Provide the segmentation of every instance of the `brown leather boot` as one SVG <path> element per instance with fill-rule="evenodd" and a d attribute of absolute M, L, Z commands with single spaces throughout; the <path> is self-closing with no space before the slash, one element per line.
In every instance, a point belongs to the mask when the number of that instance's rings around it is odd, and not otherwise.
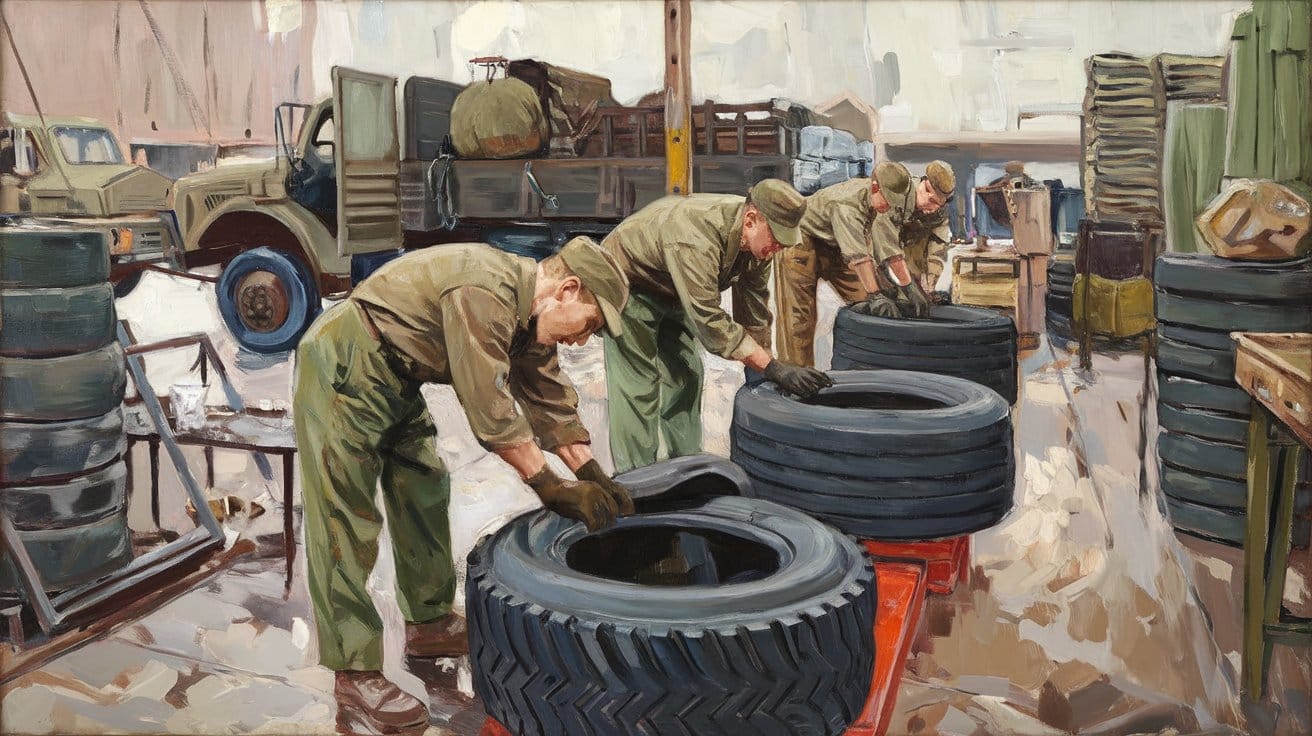
<path fill-rule="evenodd" d="M 406 624 L 406 655 L 410 657 L 430 658 L 463 656 L 469 654 L 468 634 L 464 617 L 452 613 L 430 622 Z"/>
<path fill-rule="evenodd" d="M 334 693 L 337 704 L 337 732 L 354 736 L 386 736 L 420 734 L 427 728 L 429 716 L 426 704 L 402 690 L 378 671 L 338 671 L 336 675 Z"/>

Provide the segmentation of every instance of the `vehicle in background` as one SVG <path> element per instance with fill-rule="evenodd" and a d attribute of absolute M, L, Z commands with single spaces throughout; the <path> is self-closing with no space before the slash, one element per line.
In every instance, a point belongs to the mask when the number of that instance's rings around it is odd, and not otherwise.
<path fill-rule="evenodd" d="M 343 295 L 374 268 L 406 249 L 455 242 L 483 241 L 522 255 L 544 258 L 576 234 L 601 238 L 626 216 L 666 194 L 663 107 L 576 105 L 562 113 L 561 84 L 593 84 L 607 80 L 531 61 L 509 62 L 512 75 L 519 69 L 538 90 L 555 134 L 534 157 L 496 160 L 456 157 L 449 142 L 451 109 L 464 85 L 418 76 L 406 80 L 402 105 L 397 102 L 397 78 L 333 67 L 333 96 L 316 104 L 282 103 L 274 112 L 278 157 L 265 162 L 227 165 L 177 180 L 173 203 L 183 235 L 186 268 L 222 265 L 217 290 L 220 313 L 233 336 L 248 350 L 269 353 L 290 350 L 318 312 L 321 297 Z M 695 105 L 693 191 L 742 194 L 765 177 L 790 179 L 803 127 L 824 121 L 822 116 L 781 99 L 746 105 Z M 404 139 L 398 123 L 398 107 L 405 122 Z"/>
<path fill-rule="evenodd" d="M 121 146 L 110 129 L 94 119 L 74 117 L 41 117 L 6 113 L 0 133 L 0 215 L 14 215 L 105 229 L 111 234 L 112 276 L 116 294 L 123 297 L 137 285 L 144 269 L 153 263 L 166 267 L 180 266 L 181 239 L 168 204 L 171 181 L 156 171 L 126 162 Z"/>

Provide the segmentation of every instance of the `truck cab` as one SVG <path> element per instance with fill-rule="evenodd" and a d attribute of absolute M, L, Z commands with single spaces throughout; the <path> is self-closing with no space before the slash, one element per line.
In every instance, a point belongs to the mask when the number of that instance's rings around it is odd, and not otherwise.
<path fill-rule="evenodd" d="M 0 214 L 37 217 L 45 221 L 60 220 L 106 229 L 112 238 L 112 279 L 120 297 L 135 287 L 145 266 L 152 264 L 177 265 L 179 239 L 169 206 L 171 180 L 151 169 L 129 163 L 111 129 L 96 120 L 78 117 L 40 117 L 6 113 L 0 132 Z"/>

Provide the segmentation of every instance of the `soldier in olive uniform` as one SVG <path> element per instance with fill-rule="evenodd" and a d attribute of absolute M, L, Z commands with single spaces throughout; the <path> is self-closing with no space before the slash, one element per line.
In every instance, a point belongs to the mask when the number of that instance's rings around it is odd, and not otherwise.
<path fill-rule="evenodd" d="M 577 416 L 577 395 L 558 367 L 556 344 L 580 344 L 603 326 L 615 337 L 621 333 L 620 313 L 628 298 L 628 284 L 615 259 L 587 238 L 576 238 L 542 264 L 479 244 L 443 245 L 408 254 L 387 264 L 363 282 L 346 302 L 327 311 L 308 331 L 297 349 L 293 411 L 302 471 L 309 589 L 315 614 L 321 664 L 335 671 L 339 730 L 365 734 L 405 732 L 427 726 L 427 707 L 382 676 L 382 623 L 365 585 L 375 562 L 383 519 L 374 500 L 379 481 L 394 553 L 398 602 L 406 622 L 406 654 L 421 657 L 456 656 L 469 651 L 464 620 L 450 611 L 456 587 L 448 525 L 449 477 L 434 447 L 435 430 L 419 388 L 424 382 L 451 384 L 479 441 L 513 466 L 549 509 L 598 529 L 634 509 L 628 493 L 602 471 L 590 453 L 589 435 Z M 561 480 L 544 461 L 543 450 L 556 452 L 580 480 Z"/>
<path fill-rule="evenodd" d="M 905 207 L 906 217 L 900 224 L 898 239 L 905 257 L 906 272 L 891 267 L 888 273 L 879 273 L 885 299 L 890 303 L 896 301 L 901 309 L 889 311 L 888 304 L 872 299 L 872 306 L 882 317 L 923 316 L 927 313 L 927 303 L 923 304 L 924 292 L 933 290 L 945 267 L 948 245 L 952 237 L 945 206 L 952 196 L 955 188 L 955 175 L 950 165 L 942 161 L 933 161 L 927 166 L 926 173 L 915 185 L 911 199 L 914 206 Z M 916 288 L 908 290 L 906 283 L 912 283 Z"/>
<path fill-rule="evenodd" d="M 772 359 L 769 352 L 771 319 L 768 307 L 769 257 L 781 248 L 796 245 L 800 239 L 799 226 L 807 201 L 783 180 L 766 180 L 753 187 L 747 196 L 701 194 L 664 197 L 624 220 L 602 243 L 621 264 L 632 286 L 632 295 L 621 316 L 624 334 L 605 340 L 610 439 L 615 469 L 621 471 L 655 463 L 662 438 L 670 458 L 700 452 L 702 435 L 700 411 L 703 374 L 697 343 L 713 354 L 741 362 L 789 392 L 808 397 L 831 383 L 824 373 Z M 733 318 L 721 308 L 721 291 L 733 288 Z"/>
<path fill-rule="evenodd" d="M 876 273 L 879 266 L 898 268 L 903 255 L 899 237 L 899 225 L 905 218 L 904 210 L 912 206 L 910 176 L 905 167 L 898 163 L 882 162 L 876 168 L 874 178 L 856 178 L 824 188 L 807 198 L 807 208 L 800 225 L 803 240 L 800 245 L 778 255 L 777 301 L 780 318 L 780 343 L 778 350 L 781 359 L 809 366 L 814 366 L 814 340 L 817 312 L 817 286 L 820 279 L 826 280 L 846 303 L 853 304 L 876 298 L 885 301 Z M 890 302 L 887 308 L 896 311 Z"/>

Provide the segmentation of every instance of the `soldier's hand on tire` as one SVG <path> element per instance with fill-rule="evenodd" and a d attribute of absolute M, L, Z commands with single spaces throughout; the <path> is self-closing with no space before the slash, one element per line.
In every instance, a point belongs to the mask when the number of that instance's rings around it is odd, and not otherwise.
<path fill-rule="evenodd" d="M 576 470 L 575 475 L 581 481 L 593 482 L 602 487 L 612 498 L 616 504 L 619 516 L 625 516 L 633 514 L 635 510 L 633 501 L 627 489 L 608 475 L 604 471 L 594 458 Z"/>
<path fill-rule="evenodd" d="M 581 521 L 587 526 L 589 532 L 597 532 L 613 523 L 619 511 L 616 499 L 600 485 L 594 482 L 581 480 L 573 481 L 560 478 L 546 465 L 540 471 L 525 481 L 539 497 L 546 508 L 561 516 Z"/>
<path fill-rule="evenodd" d="M 853 312 L 867 316 L 891 318 L 897 319 L 903 316 L 894 302 L 882 293 L 876 292 L 867 297 L 866 301 L 858 302 L 851 307 Z"/>
<path fill-rule="evenodd" d="M 930 295 L 930 300 L 932 304 L 939 305 L 946 305 L 951 304 L 951 297 L 950 292 L 935 290 Z"/>
<path fill-rule="evenodd" d="M 787 363 L 777 360 L 772 360 L 766 367 L 764 373 L 766 379 L 773 382 L 781 388 L 802 398 L 808 398 L 822 389 L 833 385 L 832 379 L 824 373 L 816 369 Z"/>
<path fill-rule="evenodd" d="M 898 287 L 901 297 L 907 301 L 906 316 L 916 318 L 925 318 L 929 316 L 930 304 L 922 289 L 914 281 L 904 286 Z"/>

